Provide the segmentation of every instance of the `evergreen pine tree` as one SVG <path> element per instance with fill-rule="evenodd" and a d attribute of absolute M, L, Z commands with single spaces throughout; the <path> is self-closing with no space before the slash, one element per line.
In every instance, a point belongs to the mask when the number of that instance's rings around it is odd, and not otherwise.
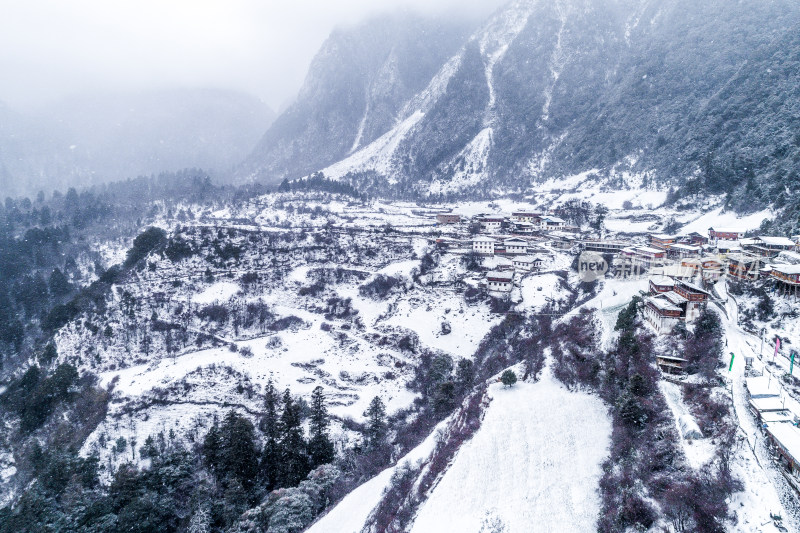
<path fill-rule="evenodd" d="M 307 452 L 307 444 L 304 438 L 301 422 L 300 409 L 298 404 L 293 400 L 289 389 L 287 388 L 283 396 L 283 412 L 281 416 L 281 437 L 280 441 L 281 463 L 281 474 L 279 483 L 280 487 L 293 487 L 299 484 L 306 476 L 310 470 Z"/>
<path fill-rule="evenodd" d="M 244 488 L 248 490 L 252 487 L 258 472 L 258 452 L 255 435 L 255 428 L 249 420 L 234 411 L 230 411 L 223 422 L 222 431 L 222 457 L 226 475 L 234 477 L 240 481 Z"/>
<path fill-rule="evenodd" d="M 512 370 L 508 369 L 509 370 L 504 371 L 501 377 L 501 381 L 505 387 L 509 387 L 514 385 L 517 380 L 516 374 Z"/>
<path fill-rule="evenodd" d="M 456 373 L 456 383 L 458 388 L 458 392 L 463 394 L 465 392 L 472 386 L 474 380 L 475 370 L 472 361 L 464 358 L 459 360 Z"/>
<path fill-rule="evenodd" d="M 331 463 L 335 457 L 334 446 L 327 433 L 327 428 L 329 424 L 329 420 L 326 408 L 324 402 L 323 390 L 321 386 L 317 386 L 312 393 L 310 435 L 308 446 L 308 452 L 312 469 L 320 465 Z"/>
<path fill-rule="evenodd" d="M 211 470 L 215 470 L 219 466 L 220 448 L 221 446 L 218 422 L 215 416 L 213 424 L 206 435 L 203 446 L 203 455 L 207 464 Z"/>
<path fill-rule="evenodd" d="M 376 396 L 371 402 L 366 414 L 368 419 L 367 434 L 367 448 L 372 449 L 376 449 L 384 445 L 386 441 L 387 431 L 387 427 L 385 419 L 385 407 L 381 399 Z"/>
<path fill-rule="evenodd" d="M 265 442 L 260 461 L 260 472 L 261 478 L 268 490 L 276 489 L 280 474 L 280 464 L 282 452 L 280 443 L 281 435 L 281 429 L 278 408 L 279 396 L 270 377 L 265 389 L 265 412 L 260 424 L 260 428 L 264 436 Z"/>

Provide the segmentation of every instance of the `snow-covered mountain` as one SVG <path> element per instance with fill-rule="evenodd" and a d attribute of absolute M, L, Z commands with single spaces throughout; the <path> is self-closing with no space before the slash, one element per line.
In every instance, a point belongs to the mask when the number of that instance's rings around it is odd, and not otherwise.
<path fill-rule="evenodd" d="M 437 193 L 524 189 L 537 180 L 596 169 L 602 173 L 620 165 L 639 173 L 651 172 L 655 182 L 698 188 L 763 202 L 775 200 L 782 192 L 768 176 L 788 184 L 797 179 L 800 145 L 796 133 L 800 113 L 797 106 L 799 32 L 800 10 L 795 2 L 782 1 L 711 2 L 628 0 L 517 0 L 502 8 L 448 53 L 459 33 L 437 28 L 439 47 L 428 45 L 429 31 L 420 43 L 431 50 L 415 70 L 415 84 L 387 73 L 399 55 L 395 33 L 379 47 L 374 40 L 386 21 L 332 34 L 313 63 L 297 103 L 276 121 L 247 162 L 245 175 L 270 182 L 298 178 L 320 169 L 330 178 L 345 178 L 365 190 Z M 392 99 L 381 111 L 374 101 L 375 80 Z"/>
<path fill-rule="evenodd" d="M 294 103 L 278 117 L 245 163 L 241 172 L 244 177 L 254 175 L 274 183 L 287 176 L 294 177 L 312 172 L 354 153 L 373 142 L 395 126 L 399 118 L 406 118 L 405 105 L 423 90 L 445 61 L 455 53 L 470 31 L 468 23 L 457 18 L 453 20 L 429 20 L 413 15 L 404 13 L 373 18 L 353 28 L 334 31 L 313 60 L 305 81 Z"/>

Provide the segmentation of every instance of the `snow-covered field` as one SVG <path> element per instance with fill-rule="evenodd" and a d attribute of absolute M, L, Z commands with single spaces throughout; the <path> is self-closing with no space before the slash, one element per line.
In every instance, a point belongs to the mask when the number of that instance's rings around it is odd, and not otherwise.
<path fill-rule="evenodd" d="M 612 424 L 601 399 L 586 393 L 569 392 L 546 371 L 538 383 L 520 383 L 508 389 L 497 383 L 489 388 L 492 398 L 479 431 L 459 451 L 453 463 L 421 508 L 412 528 L 413 533 L 444 531 L 478 532 L 486 521 L 505 524 L 507 533 L 535 531 L 592 531 L 600 509 L 598 483 L 601 476 L 601 464 L 607 456 Z"/>
<path fill-rule="evenodd" d="M 675 421 L 684 455 L 689 463 L 693 468 L 698 469 L 708 465 L 714 457 L 714 454 L 716 450 L 714 444 L 706 437 L 698 439 L 686 439 L 682 434 L 682 429 L 680 424 L 680 420 L 685 417 L 693 421 L 695 420 L 690 413 L 689 409 L 682 400 L 682 393 L 679 385 L 665 381 L 661 381 L 659 385 L 666 401 L 672 412 Z"/>
<path fill-rule="evenodd" d="M 229 300 L 242 289 L 237 283 L 229 282 L 219 282 L 210 286 L 198 294 L 193 295 L 191 299 L 192 302 L 198 304 L 208 304 L 216 302 L 223 302 Z"/>

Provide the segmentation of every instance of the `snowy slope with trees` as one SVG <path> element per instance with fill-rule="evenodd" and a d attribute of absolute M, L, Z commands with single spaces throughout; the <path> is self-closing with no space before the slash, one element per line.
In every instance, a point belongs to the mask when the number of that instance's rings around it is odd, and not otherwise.
<path fill-rule="evenodd" d="M 539 382 L 518 384 L 507 388 L 500 384 L 490 386 L 491 401 L 478 431 L 459 451 L 453 463 L 438 482 L 416 517 L 411 531 L 415 533 L 448 530 L 525 532 L 533 528 L 537 531 L 589 531 L 594 529 L 600 507 L 598 485 L 601 475 L 601 464 L 607 455 L 611 431 L 611 422 L 600 398 L 584 393 L 567 391 L 546 368 Z"/>

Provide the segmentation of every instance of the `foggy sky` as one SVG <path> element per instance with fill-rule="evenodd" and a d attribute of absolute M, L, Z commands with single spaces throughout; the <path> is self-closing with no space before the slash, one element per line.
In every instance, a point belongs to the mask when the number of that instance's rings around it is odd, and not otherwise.
<path fill-rule="evenodd" d="M 502 0 L 102 0 L 0 0 L 0 100 L 14 107 L 37 106 L 62 97 L 80 93 L 182 87 L 209 87 L 241 90 L 259 97 L 276 110 L 290 101 L 301 84 L 310 60 L 329 33 L 337 26 L 350 25 L 381 12 L 405 9 L 429 14 L 458 13 L 470 16 L 484 16 L 503 4 Z"/>

